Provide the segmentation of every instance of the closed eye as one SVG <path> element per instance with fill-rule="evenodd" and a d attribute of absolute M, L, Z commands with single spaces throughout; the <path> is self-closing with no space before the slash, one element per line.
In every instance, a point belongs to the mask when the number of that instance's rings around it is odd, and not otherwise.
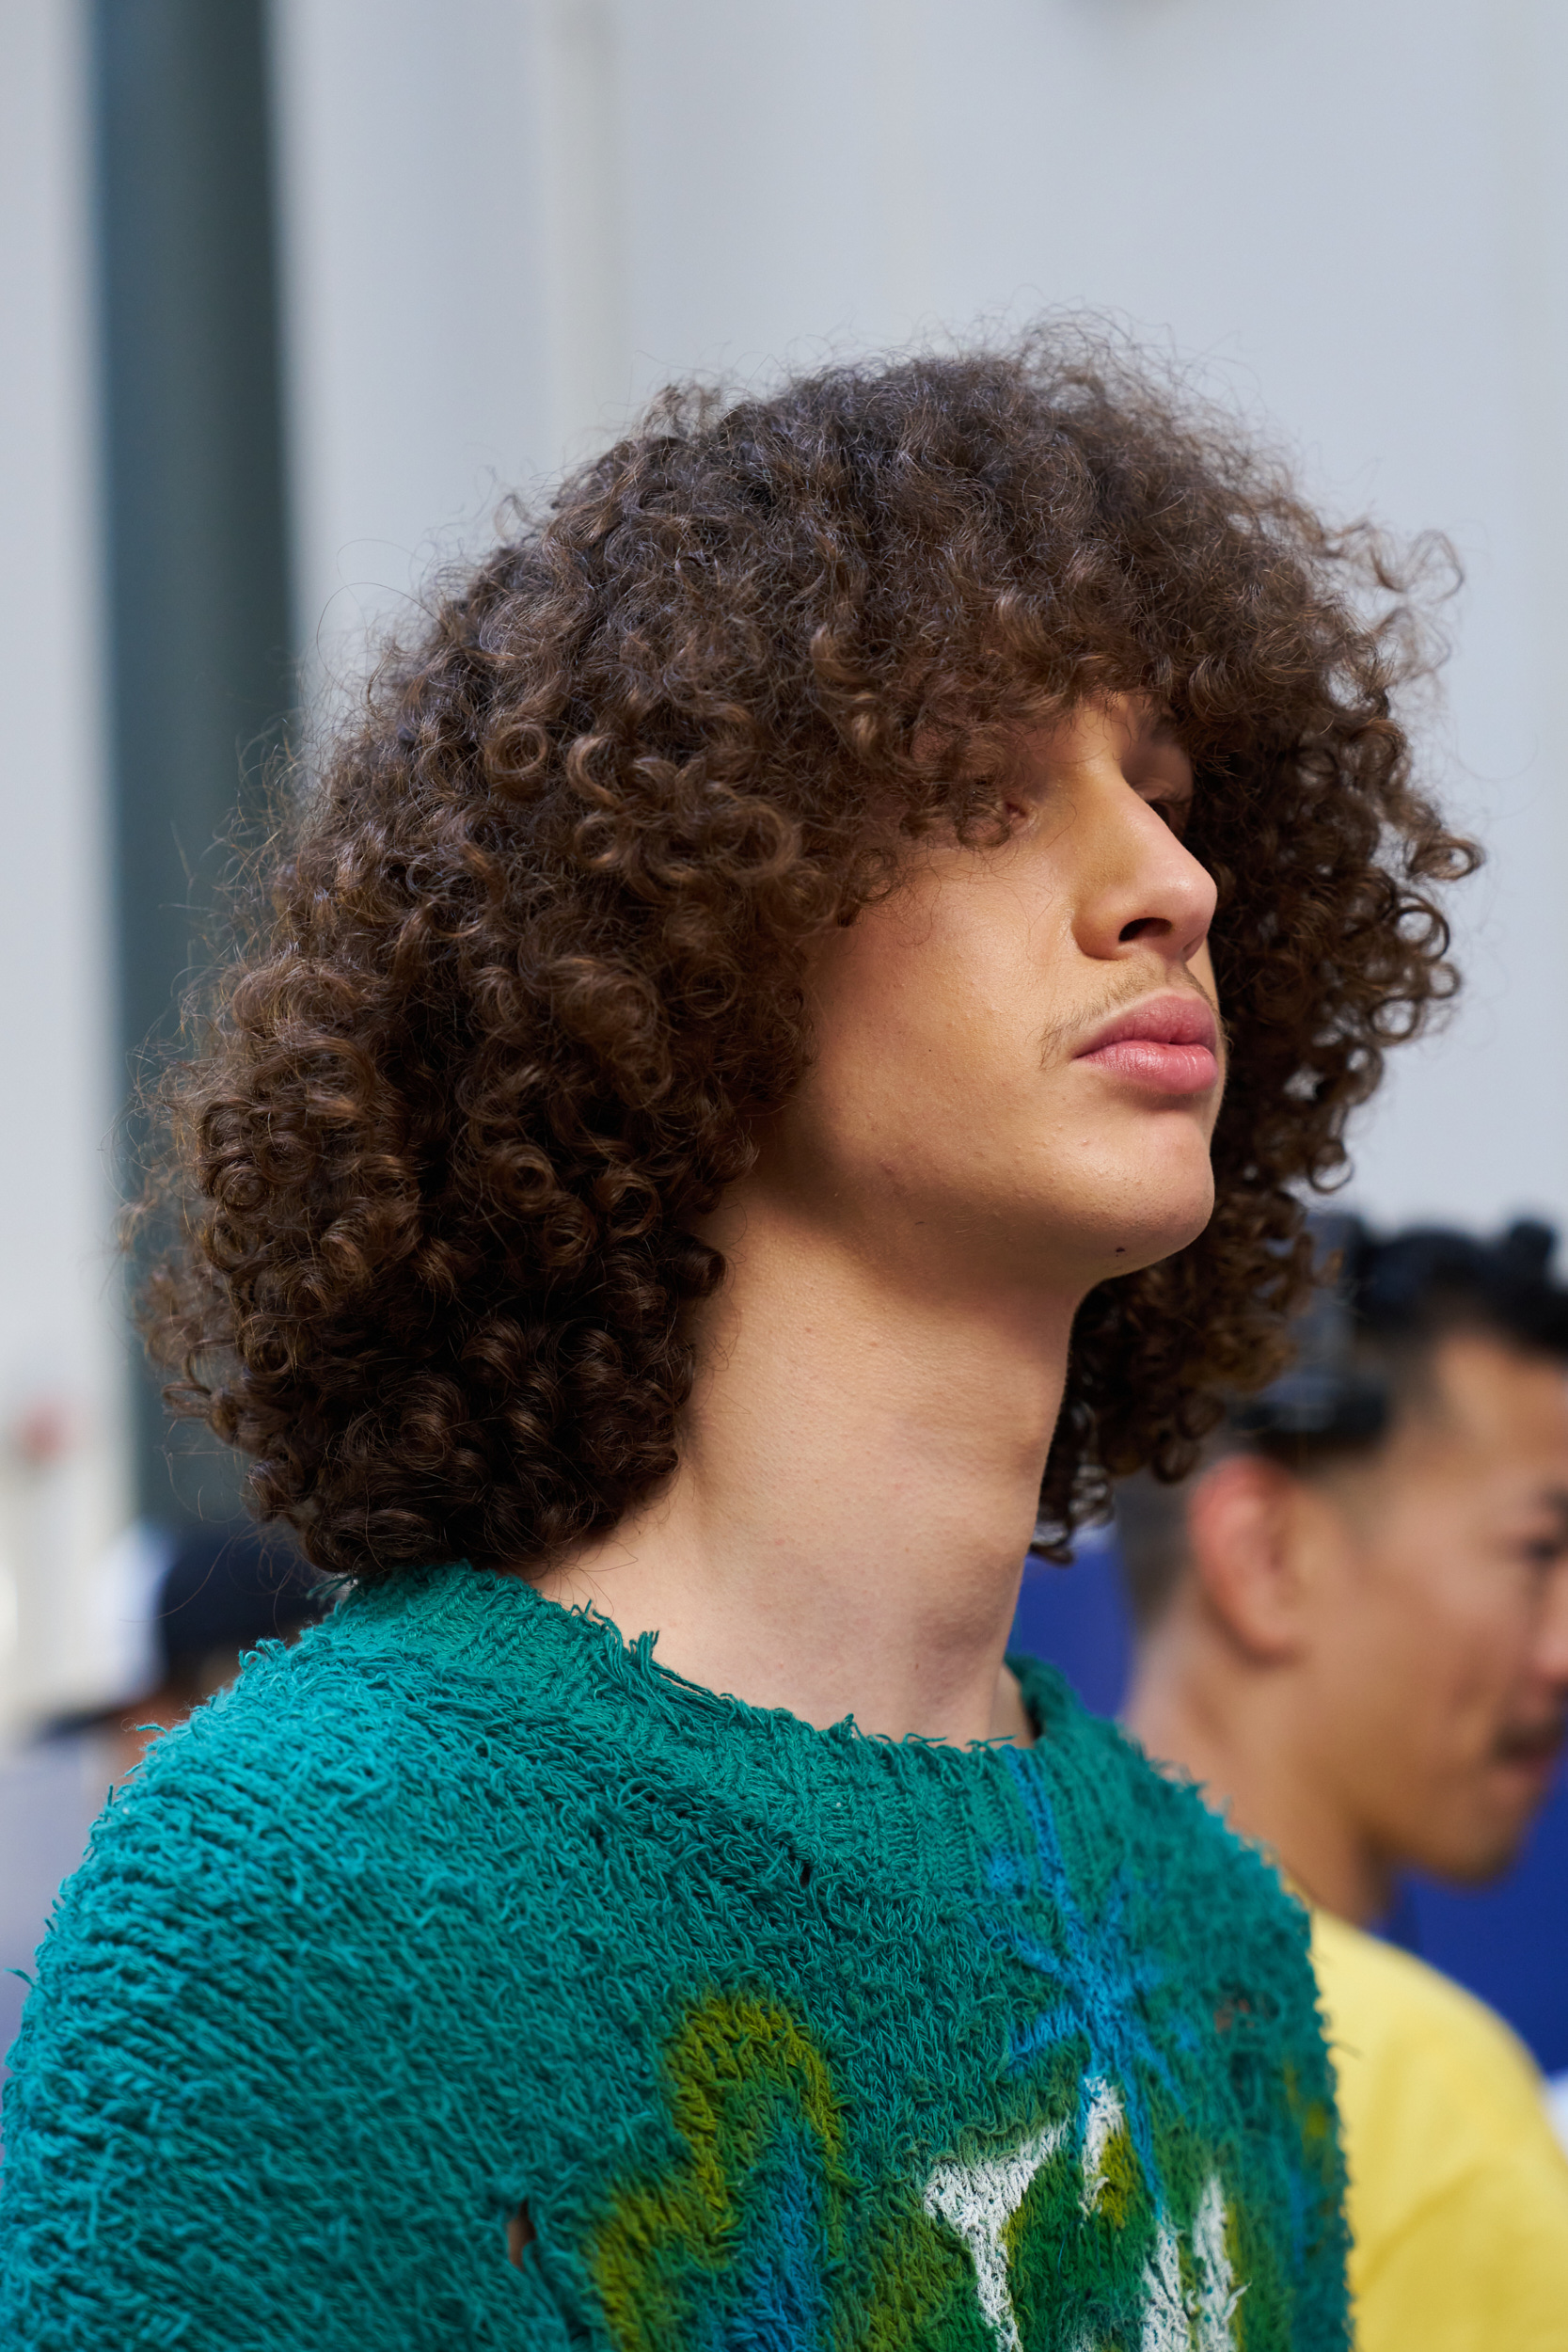
<path fill-rule="evenodd" d="M 1179 739 L 1173 722 L 1166 716 L 1160 718 L 1133 743 L 1124 760 L 1123 771 L 1129 784 L 1179 838 L 1183 836 L 1190 819 L 1194 797 L 1195 774 L 1192 759 Z"/>
<path fill-rule="evenodd" d="M 1148 805 L 1157 813 L 1179 840 L 1184 836 L 1192 813 L 1192 796 L 1188 794 L 1157 797 L 1146 796 Z"/>

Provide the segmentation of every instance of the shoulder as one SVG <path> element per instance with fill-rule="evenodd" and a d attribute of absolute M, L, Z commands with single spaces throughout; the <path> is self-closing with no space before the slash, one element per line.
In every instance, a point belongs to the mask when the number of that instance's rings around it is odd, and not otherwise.
<path fill-rule="evenodd" d="M 1455 2135 L 1519 2145 L 1522 2139 L 1556 2155 L 1540 2077 L 1529 2055 L 1502 2019 L 1471 1994 L 1419 1959 L 1321 1911 L 1312 1919 L 1312 1955 L 1345 2109 L 1374 2129 L 1387 2124 L 1387 2105 L 1397 2099 L 1443 2114 L 1445 2143 L 1454 2148 Z"/>
<path fill-rule="evenodd" d="M 231 1847 L 239 1858 L 258 1853 L 257 1840 L 281 1836 L 315 1846 L 331 1824 L 347 1816 L 367 1817 L 410 1767 L 432 1764 L 459 1733 L 463 1695 L 418 1647 L 401 1647 L 389 1623 L 383 1640 L 368 1645 L 342 1638 L 330 1619 L 290 1646 L 268 1642 L 247 1658 L 235 1683 L 153 1743 L 100 1820 L 90 1859 L 129 1840 L 173 1850 L 187 1842 Z"/>
<path fill-rule="evenodd" d="M 1561 2313 L 1568 2297 L 1568 2167 L 1550 2126 L 1538 2073 L 1517 2038 L 1483 2003 L 1417 1958 L 1320 1912 L 1313 1919 L 1313 1955 L 1328 2027 L 1350 2176 L 1349 2211 L 1354 2241 L 1352 2270 L 1364 2352 L 1391 2352 L 1417 2341 L 1437 2352 L 1493 2340 L 1541 2352 L 1560 2341 Z"/>
<path fill-rule="evenodd" d="M 1103 1803 L 1124 1814 L 1134 1848 L 1164 1851 L 1175 1884 L 1218 1873 L 1249 1895 L 1270 1919 L 1285 1922 L 1305 1954 L 1307 1941 L 1307 1915 L 1264 1853 L 1236 1835 L 1206 1800 L 1202 1789 L 1180 1774 L 1160 1770 L 1116 1722 L 1085 1709 L 1056 1668 L 1032 1658 L 1017 1655 L 1008 1659 L 1041 1735 L 1041 1744 L 1073 1778 L 1099 1786 Z"/>
<path fill-rule="evenodd" d="M 1044 1792 L 1062 1861 L 1064 1945 L 1100 1980 L 1084 1996 L 1084 2015 L 1115 2017 L 1119 2003 L 1134 2008 L 1154 2078 L 1163 2083 L 1178 2130 L 1216 2153 L 1247 2204 L 1291 2213 L 1298 2280 L 1319 2318 L 1338 2324 L 1343 2291 L 1343 2169 L 1304 1911 L 1265 1858 L 1208 1808 L 1195 1785 L 1162 1774 L 1115 1724 L 1085 1712 L 1051 1676 L 1026 1667 L 1021 1676 L 1042 1736 L 1018 1765 Z"/>
<path fill-rule="evenodd" d="M 513 1610 L 505 1581 L 451 1566 L 406 1577 L 385 1588 L 353 1596 L 291 1646 L 267 1642 L 247 1659 L 236 1682 L 153 1746 L 114 1808 L 137 1812 L 174 1801 L 190 1784 L 222 1778 L 245 1787 L 282 1817 L 322 1818 L 386 1795 L 400 1771 L 412 1775 L 408 1788 L 438 1770 L 483 1778 L 537 1739 L 547 1740 L 552 1711 L 550 1662 L 531 1615 Z"/>
<path fill-rule="evenodd" d="M 516 2160 L 508 2134 L 534 2079 L 527 2065 L 531 1994 L 516 1955 L 545 1947 L 549 1927 L 547 1865 L 562 1827 L 539 1795 L 538 1755 L 566 1743 L 525 1675 L 510 1680 L 483 1650 L 444 1649 L 389 1600 L 253 1656 L 234 1688 L 158 1743 L 98 1822 L 87 1860 L 65 1890 L 39 1961 L 7 2087 L 0 2218 L 20 2296 L 53 2312 L 89 2277 L 100 2342 L 143 2343 L 150 2296 L 183 2344 L 293 2343 L 307 2304 L 323 2341 L 447 2342 L 454 2309 L 474 2315 L 474 2343 L 512 2341 L 514 2272 L 499 2260 L 492 2189 Z M 0 2333 L 13 2309 L 0 2287 Z"/>
<path fill-rule="evenodd" d="M 346 2048 L 342 2019 L 373 2034 L 411 1978 L 431 2018 L 463 1997 L 464 1976 L 449 1964 L 454 1941 L 493 1965 L 507 1947 L 514 1914 L 562 1829 L 548 1798 L 549 1714 L 535 1681 L 474 1640 L 437 1639 L 440 1595 L 464 1593 L 449 1576 L 351 1602 L 291 1647 L 270 1643 L 249 1657 L 236 1683 L 155 1743 L 95 1823 L 86 1860 L 63 1888 L 39 1958 L 13 2064 L 16 2098 L 39 2107 L 91 2076 L 104 2099 L 134 2073 L 179 2067 L 206 2042 L 276 2084 L 277 2047 Z M 394 1949 L 405 1963 L 401 1976 L 382 1963 Z"/>
<path fill-rule="evenodd" d="M 1085 1710 L 1056 1670 L 1027 1658 L 1010 1659 L 1041 1735 L 1035 1751 L 1068 1808 L 1081 1813 L 1085 1831 L 1124 1867 L 1145 1925 L 1180 1952 L 1182 1973 L 1192 1983 L 1210 1979 L 1216 2001 L 1254 2000 L 1292 2021 L 1293 2031 L 1316 2043 L 1318 2028 L 1307 1914 L 1263 1852 L 1236 1835 L 1193 1783 L 1157 1769 L 1117 1724 Z"/>
<path fill-rule="evenodd" d="M 500 1868 L 560 1832 L 540 1800 L 550 1785 L 549 1752 L 570 1748 L 569 1726 L 552 1725 L 543 1677 L 473 1641 L 436 1639 L 430 1598 L 449 1581 L 353 1601 L 290 1648 L 270 1643 L 249 1657 L 235 1685 L 157 1741 L 98 1819 L 86 1861 L 65 1888 L 39 1963 L 41 2001 L 69 1977 L 80 1988 L 83 1955 L 136 1941 L 163 1965 L 178 1969 L 197 1947 L 207 1968 L 245 1973 L 258 1942 L 321 1949 L 331 1919 L 356 1919 L 365 1934 L 423 1887 L 467 1883 L 475 1903 Z M 127 1972 L 118 1963 L 109 1980 L 123 1990 Z"/>

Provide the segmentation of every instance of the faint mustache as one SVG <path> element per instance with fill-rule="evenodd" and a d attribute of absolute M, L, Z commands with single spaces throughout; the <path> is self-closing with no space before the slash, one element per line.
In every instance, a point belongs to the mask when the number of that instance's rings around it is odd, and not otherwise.
<path fill-rule="evenodd" d="M 1494 1751 L 1502 1761 L 1534 1762 L 1554 1758 L 1561 1752 L 1568 1730 L 1568 1714 L 1559 1714 L 1533 1724 L 1511 1726 L 1499 1735 Z"/>
<path fill-rule="evenodd" d="M 1083 1041 L 1117 1015 L 1157 994 L 1191 993 L 1208 1007 L 1214 1018 L 1222 1050 L 1222 1067 L 1228 1070 L 1230 1041 L 1228 1029 L 1215 999 L 1193 978 L 1177 981 L 1164 974 L 1148 975 L 1137 986 L 1124 986 L 1108 993 L 1097 1006 L 1060 1022 L 1048 1024 L 1040 1037 L 1041 1066 L 1069 1057 Z"/>

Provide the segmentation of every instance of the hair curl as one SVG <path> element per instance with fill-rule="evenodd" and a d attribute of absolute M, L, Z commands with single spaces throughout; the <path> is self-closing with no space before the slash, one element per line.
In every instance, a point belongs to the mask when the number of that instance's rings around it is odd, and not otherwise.
<path fill-rule="evenodd" d="M 1331 532 L 1241 430 L 1069 322 L 1006 349 L 832 368 L 760 399 L 680 389 L 443 593 L 418 641 L 385 660 L 269 858 L 269 910 L 219 973 L 198 1051 L 167 1074 L 162 1200 L 175 1212 L 175 1241 L 143 1291 L 144 1322 L 172 1405 L 249 1455 L 252 1507 L 291 1523 L 318 1566 L 368 1581 L 433 1558 L 534 1564 L 617 1518 L 673 1469 L 692 1364 L 683 1309 L 714 1290 L 723 1263 L 691 1229 L 749 1164 L 752 1126 L 789 1097 L 811 1053 L 802 980 L 810 941 L 896 882 L 900 845 L 943 822 L 970 832 L 993 813 L 985 747 L 1096 692 L 1147 691 L 1171 711 L 1197 776 L 1189 844 L 1219 882 L 1213 952 L 1231 1040 L 1231 1078 L 1213 1142 L 1218 1204 L 1207 1232 L 1171 1260 L 1097 1288 L 1080 1311 L 1041 1513 L 1060 1532 L 1102 1505 L 1108 1475 L 1181 1472 L 1230 1391 L 1270 1376 L 1309 1263 L 1293 1187 L 1335 1179 L 1347 1115 L 1377 1084 L 1386 1043 L 1412 1035 L 1454 982 L 1433 887 L 1475 863 L 1411 779 L 1411 744 L 1390 704 L 1436 660 L 1403 569 L 1366 527 Z"/>

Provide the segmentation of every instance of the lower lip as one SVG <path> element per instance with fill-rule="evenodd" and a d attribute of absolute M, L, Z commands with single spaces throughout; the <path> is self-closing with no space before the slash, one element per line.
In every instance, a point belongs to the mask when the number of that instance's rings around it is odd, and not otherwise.
<path fill-rule="evenodd" d="M 1194 1094 L 1208 1091 L 1216 1085 L 1219 1073 L 1216 1057 L 1210 1048 L 1195 1043 L 1174 1043 L 1137 1038 L 1122 1040 L 1078 1057 L 1083 1063 L 1104 1070 L 1121 1080 L 1153 1091 L 1173 1094 Z"/>
<path fill-rule="evenodd" d="M 1561 1756 L 1561 1746 L 1554 1745 L 1550 1749 L 1522 1750 L 1504 1753 L 1500 1760 L 1506 1770 L 1533 1786 L 1539 1786 L 1549 1782 L 1557 1772 Z"/>

